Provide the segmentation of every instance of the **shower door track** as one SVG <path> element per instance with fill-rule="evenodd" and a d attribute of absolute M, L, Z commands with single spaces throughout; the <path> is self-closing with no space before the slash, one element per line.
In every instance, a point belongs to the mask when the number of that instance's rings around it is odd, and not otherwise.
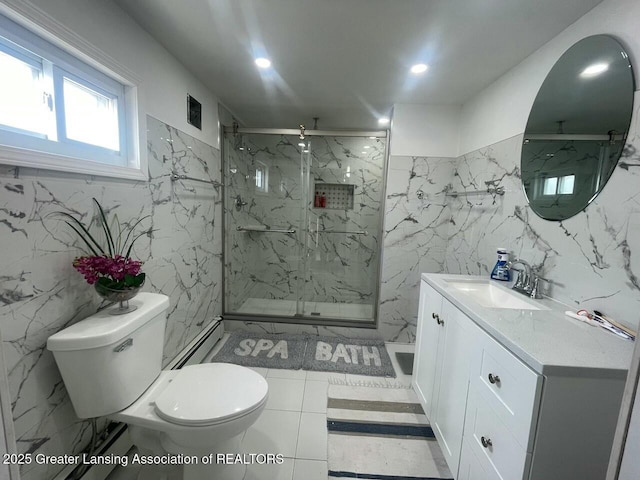
<path fill-rule="evenodd" d="M 373 329 L 377 329 L 377 323 L 367 320 L 360 321 L 349 319 L 345 319 L 338 317 L 325 317 L 293 316 L 265 315 L 257 314 L 224 313 L 223 317 L 225 321 L 240 321 L 253 323 L 262 322 L 303 325 L 310 325 L 318 327 L 337 327 L 352 328 Z"/>

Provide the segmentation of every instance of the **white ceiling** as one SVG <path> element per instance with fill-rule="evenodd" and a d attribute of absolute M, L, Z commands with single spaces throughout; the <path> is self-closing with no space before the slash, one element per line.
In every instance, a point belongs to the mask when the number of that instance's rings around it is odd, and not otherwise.
<path fill-rule="evenodd" d="M 295 128 L 300 122 L 313 127 L 312 116 L 320 117 L 318 128 L 378 128 L 376 117 L 389 114 L 394 103 L 462 104 L 598 4 L 602 0 L 181 0 L 114 0 L 218 96 L 221 101 L 247 126 Z M 420 62 L 429 63 L 430 71 L 419 77 L 409 74 L 409 66 Z M 272 59 L 272 67 L 268 72 L 260 71 L 252 61 L 258 55 Z"/>

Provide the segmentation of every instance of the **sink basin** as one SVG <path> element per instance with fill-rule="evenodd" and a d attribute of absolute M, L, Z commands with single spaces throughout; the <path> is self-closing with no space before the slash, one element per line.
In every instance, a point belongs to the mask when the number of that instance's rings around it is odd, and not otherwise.
<path fill-rule="evenodd" d="M 477 303 L 486 308 L 510 309 L 531 310 L 545 310 L 545 307 L 534 304 L 533 301 L 529 301 L 521 294 L 496 285 L 492 282 L 488 281 L 447 281 L 448 285 L 465 295 L 471 298 Z"/>

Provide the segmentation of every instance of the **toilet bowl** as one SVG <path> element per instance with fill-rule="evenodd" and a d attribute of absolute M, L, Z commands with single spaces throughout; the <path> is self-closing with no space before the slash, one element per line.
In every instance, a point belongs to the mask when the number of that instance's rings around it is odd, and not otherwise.
<path fill-rule="evenodd" d="M 183 480 L 241 480 L 246 468 L 243 464 L 225 465 L 218 455 L 242 453 L 241 440 L 244 432 L 257 420 L 264 409 L 268 395 L 267 381 L 251 369 L 231 364 L 216 363 L 188 366 L 178 370 L 161 370 L 168 298 L 163 295 L 142 293 L 129 302 L 137 305 L 138 309 L 115 319 L 106 312 L 101 312 L 49 337 L 47 346 L 53 353 L 77 415 L 81 418 L 104 416 L 127 424 L 132 441 L 143 455 L 159 456 L 182 455 L 184 459 Z"/>
<path fill-rule="evenodd" d="M 130 407 L 108 416 L 113 420 L 128 424 L 131 440 L 141 451 L 151 455 L 161 455 L 167 453 L 197 457 L 198 463 L 184 464 L 184 480 L 195 480 L 212 478 L 243 479 L 245 469 L 243 465 L 226 465 L 218 462 L 218 455 L 242 453 L 240 442 L 242 435 L 258 418 L 264 409 L 268 395 L 267 383 L 262 376 L 249 369 L 232 364 L 212 363 L 185 367 L 181 370 L 163 371 L 155 382 Z"/>

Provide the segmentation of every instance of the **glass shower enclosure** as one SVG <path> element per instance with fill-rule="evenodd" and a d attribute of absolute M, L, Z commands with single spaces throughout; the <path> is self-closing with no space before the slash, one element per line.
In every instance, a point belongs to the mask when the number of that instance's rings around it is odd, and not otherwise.
<path fill-rule="evenodd" d="M 227 319 L 370 327 L 375 326 L 379 283 L 387 144 L 387 132 L 352 132 L 306 131 L 303 137 L 298 130 L 237 129 L 225 128 L 223 154 L 225 243 L 224 256 L 224 315 Z"/>

